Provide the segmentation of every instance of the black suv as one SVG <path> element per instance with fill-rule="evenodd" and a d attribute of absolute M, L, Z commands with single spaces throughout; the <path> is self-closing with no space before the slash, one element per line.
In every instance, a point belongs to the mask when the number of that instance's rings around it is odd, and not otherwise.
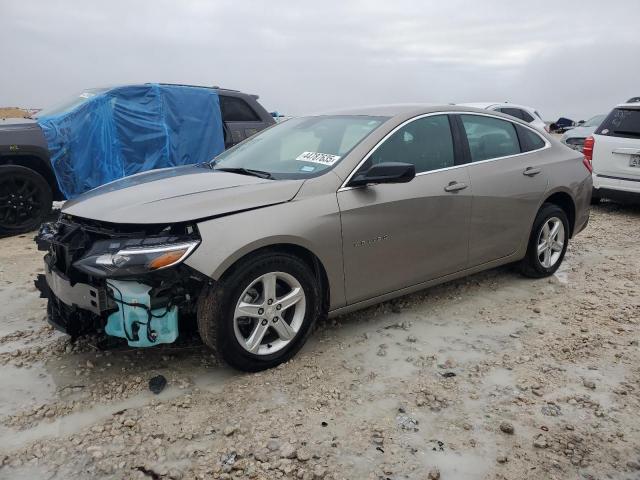
<path fill-rule="evenodd" d="M 36 118 L 32 119 L 15 119 L 0 119 L 0 235 L 10 235 L 35 230 L 50 211 L 53 201 L 66 200 L 58 186 L 55 174 L 52 168 L 46 140 Z M 274 118 L 257 102 L 258 96 L 237 91 L 215 87 L 211 87 L 218 92 L 223 123 L 225 148 L 229 148 L 274 123 Z M 81 103 L 86 96 L 82 95 L 72 98 L 67 106 Z M 43 111 L 37 115 L 45 115 L 49 112 Z"/>

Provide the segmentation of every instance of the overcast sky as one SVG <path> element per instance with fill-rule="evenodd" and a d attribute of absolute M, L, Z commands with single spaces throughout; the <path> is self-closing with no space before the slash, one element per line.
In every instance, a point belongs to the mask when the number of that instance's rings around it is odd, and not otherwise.
<path fill-rule="evenodd" d="M 640 0 L 435 1 L 385 0 L 348 1 L 340 0 L 297 1 L 113 0 L 98 2 L 82 0 L 0 0 L 0 106 L 45 107 L 89 87 L 138 82 L 163 82 L 217 85 L 259 94 L 266 108 L 292 115 L 367 104 L 427 102 L 508 101 L 536 107 L 547 120 L 563 115 L 577 120 L 608 111 L 615 104 L 640 94 Z"/>

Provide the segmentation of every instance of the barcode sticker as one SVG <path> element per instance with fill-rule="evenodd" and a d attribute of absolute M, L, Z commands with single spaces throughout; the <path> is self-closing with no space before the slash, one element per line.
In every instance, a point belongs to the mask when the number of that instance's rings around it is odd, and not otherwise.
<path fill-rule="evenodd" d="M 337 162 L 341 157 L 336 155 L 314 152 L 302 152 L 295 160 L 322 164 L 325 165 L 330 166 Z"/>

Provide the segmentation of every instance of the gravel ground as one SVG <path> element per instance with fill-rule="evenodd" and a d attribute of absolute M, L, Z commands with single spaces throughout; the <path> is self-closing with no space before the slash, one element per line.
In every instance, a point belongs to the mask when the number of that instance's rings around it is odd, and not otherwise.
<path fill-rule="evenodd" d="M 640 479 L 640 351 L 638 347 L 640 314 L 640 208 L 605 204 L 593 209 L 590 226 L 572 242 L 561 270 L 550 279 L 526 280 L 510 267 L 496 269 L 342 317 L 322 325 L 295 359 L 273 370 L 256 374 L 240 374 L 220 364 L 196 339 L 186 339 L 177 345 L 137 351 L 118 346 L 103 352 L 95 347 L 97 339 L 82 339 L 74 344 L 44 324 L 45 306 L 32 284 L 35 273 L 42 271 L 41 257 L 29 235 L 0 241 L 0 478 L 158 478 L 439 479 Z M 159 373 L 167 377 L 167 387 L 157 396 L 149 391 L 148 380 Z"/>

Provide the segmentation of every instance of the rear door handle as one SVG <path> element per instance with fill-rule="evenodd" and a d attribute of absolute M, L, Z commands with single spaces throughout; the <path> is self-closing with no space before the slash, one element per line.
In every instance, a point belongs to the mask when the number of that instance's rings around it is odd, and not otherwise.
<path fill-rule="evenodd" d="M 523 172 L 524 175 L 532 177 L 542 172 L 540 168 L 527 167 Z"/>
<path fill-rule="evenodd" d="M 445 192 L 456 192 L 467 188 L 468 185 L 464 183 L 460 183 L 453 181 L 444 187 Z"/>

